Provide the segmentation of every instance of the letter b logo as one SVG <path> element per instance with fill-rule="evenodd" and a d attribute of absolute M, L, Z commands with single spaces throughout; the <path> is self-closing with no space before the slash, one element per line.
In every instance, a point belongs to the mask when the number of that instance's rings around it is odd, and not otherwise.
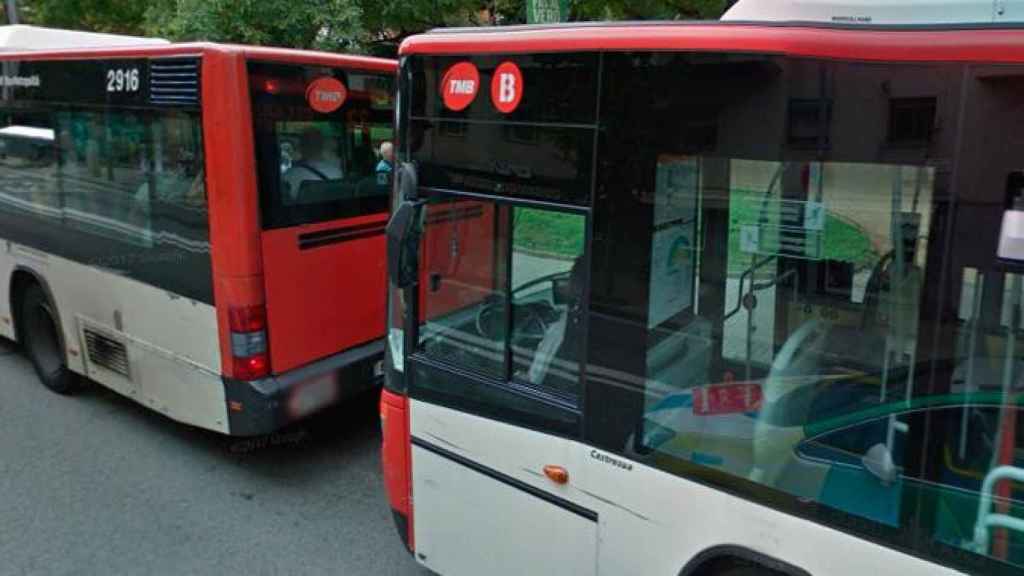
<path fill-rule="evenodd" d="M 509 73 L 502 73 L 499 78 L 499 83 L 500 87 L 499 92 L 499 101 L 502 103 L 508 103 L 514 101 L 516 94 L 516 79 L 514 75 Z"/>
<path fill-rule="evenodd" d="M 491 84 L 491 93 L 492 101 L 496 109 L 505 114 L 511 113 L 518 107 L 523 95 L 523 80 L 521 71 L 515 63 L 507 61 L 498 66 L 494 73 Z"/>

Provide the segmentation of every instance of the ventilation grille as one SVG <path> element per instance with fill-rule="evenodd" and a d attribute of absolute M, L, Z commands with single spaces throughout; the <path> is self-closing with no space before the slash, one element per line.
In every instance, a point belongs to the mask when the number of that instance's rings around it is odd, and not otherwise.
<path fill-rule="evenodd" d="M 127 351 L 125 345 L 102 334 L 86 328 L 84 332 L 89 362 L 127 377 L 130 377 Z"/>
<path fill-rule="evenodd" d="M 161 105 L 193 105 L 199 103 L 199 60 L 195 58 L 156 59 L 150 62 L 150 103 Z"/>

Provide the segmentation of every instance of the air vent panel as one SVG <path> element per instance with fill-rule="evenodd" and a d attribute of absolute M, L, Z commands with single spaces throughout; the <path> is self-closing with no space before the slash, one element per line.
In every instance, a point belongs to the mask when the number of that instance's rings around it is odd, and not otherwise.
<path fill-rule="evenodd" d="M 84 332 L 88 358 L 90 363 L 129 378 L 130 374 L 127 350 L 125 345 L 103 334 L 85 327 Z"/>
<path fill-rule="evenodd" d="M 196 58 L 170 58 L 150 61 L 150 100 L 151 104 L 172 106 L 181 105 L 195 105 L 199 103 L 200 93 L 200 60 Z"/>

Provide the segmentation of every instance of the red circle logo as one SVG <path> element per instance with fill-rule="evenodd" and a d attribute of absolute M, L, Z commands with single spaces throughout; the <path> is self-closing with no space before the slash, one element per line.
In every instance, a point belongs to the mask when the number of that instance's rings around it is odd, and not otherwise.
<path fill-rule="evenodd" d="M 313 81 L 308 87 L 306 91 L 306 99 L 310 106 L 316 111 L 322 113 L 330 113 L 339 109 L 344 103 L 347 98 L 347 90 L 344 84 L 336 78 L 330 77 L 322 77 Z"/>
<path fill-rule="evenodd" d="M 496 109 L 505 114 L 511 113 L 518 107 L 523 95 L 523 77 L 520 69 L 514 62 L 506 61 L 498 66 L 494 73 L 491 84 L 491 93 L 492 101 Z"/>
<path fill-rule="evenodd" d="M 461 62 L 452 66 L 443 76 L 441 90 L 444 103 L 447 108 L 453 111 L 461 111 L 468 107 L 476 97 L 479 87 L 479 73 L 475 65 L 469 62 Z"/>

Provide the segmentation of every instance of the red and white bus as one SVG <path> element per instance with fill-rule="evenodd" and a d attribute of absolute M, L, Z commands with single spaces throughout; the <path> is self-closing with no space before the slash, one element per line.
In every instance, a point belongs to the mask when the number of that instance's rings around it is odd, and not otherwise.
<path fill-rule="evenodd" d="M 391 159 L 387 157 L 393 125 L 395 61 L 290 50 L 209 44 L 169 44 L 8 52 L 0 57 L 0 336 L 19 340 L 44 384 L 59 393 L 70 393 L 84 376 L 178 421 L 234 436 L 267 433 L 374 384 L 383 352 L 385 275 L 384 260 Z"/>
<path fill-rule="evenodd" d="M 876 13 L 872 25 L 744 22 L 613 24 L 438 31 L 407 39 L 400 50 L 397 196 L 389 228 L 390 322 L 383 415 L 386 484 L 399 533 L 420 563 L 439 574 L 852 575 L 1020 574 L 1024 566 L 1024 98 L 1024 29 L 1000 24 L 885 26 Z"/>

